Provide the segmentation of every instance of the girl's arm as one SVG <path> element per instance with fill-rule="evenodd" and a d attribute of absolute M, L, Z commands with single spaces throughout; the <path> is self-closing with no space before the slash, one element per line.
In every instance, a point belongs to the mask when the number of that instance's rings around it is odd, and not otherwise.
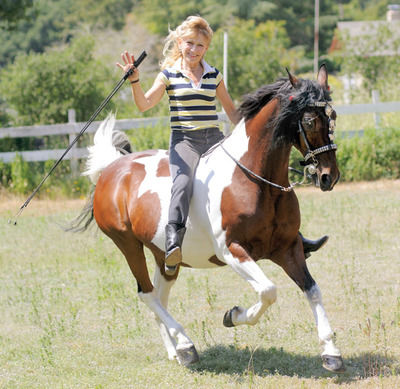
<path fill-rule="evenodd" d="M 165 91 L 166 87 L 159 74 L 156 78 L 151 88 L 145 93 L 144 92 L 141 87 L 140 82 L 132 83 L 131 84 L 133 98 L 139 110 L 143 112 L 153 107 L 159 103 Z"/>
<path fill-rule="evenodd" d="M 227 115 L 233 124 L 238 124 L 241 119 L 241 115 L 240 114 L 237 110 L 227 90 L 223 80 L 219 83 L 219 84 L 216 90 L 216 95 L 219 100 L 221 103 Z"/>
<path fill-rule="evenodd" d="M 139 70 L 136 68 L 134 68 L 134 56 L 126 51 L 120 55 L 125 65 L 116 62 L 116 65 L 122 69 L 125 73 L 131 69 L 133 69 L 133 73 L 128 77 L 128 80 L 131 84 L 132 95 L 135 102 L 139 110 L 143 112 L 153 107 L 158 104 L 162 97 L 165 91 L 166 86 L 162 80 L 160 73 L 156 78 L 151 88 L 145 93 L 144 92 L 141 87 L 139 77 Z"/>

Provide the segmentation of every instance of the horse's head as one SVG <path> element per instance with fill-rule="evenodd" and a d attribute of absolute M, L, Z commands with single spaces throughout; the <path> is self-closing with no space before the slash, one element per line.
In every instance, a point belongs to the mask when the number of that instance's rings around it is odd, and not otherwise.
<path fill-rule="evenodd" d="M 337 164 L 335 151 L 337 147 L 333 142 L 336 114 L 330 103 L 328 80 L 328 73 L 325 65 L 322 65 L 319 70 L 317 78 L 318 82 L 312 82 L 308 81 L 306 88 L 302 85 L 305 81 L 296 78 L 288 72 L 291 85 L 295 89 L 293 99 L 301 99 L 303 103 L 297 123 L 298 130 L 298 136 L 295 146 L 302 154 L 304 158 L 303 164 L 308 167 L 310 174 L 314 177 L 314 181 L 323 191 L 332 190 L 334 186 L 338 181 L 340 177 L 340 173 Z M 298 91 L 301 96 L 295 96 Z"/>

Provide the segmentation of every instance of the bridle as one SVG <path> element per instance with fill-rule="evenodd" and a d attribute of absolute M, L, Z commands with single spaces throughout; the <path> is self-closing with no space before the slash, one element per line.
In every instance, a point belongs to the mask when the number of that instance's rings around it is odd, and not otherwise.
<path fill-rule="evenodd" d="M 334 135 L 334 130 L 336 125 L 335 120 L 332 116 L 334 112 L 333 108 L 328 102 L 324 101 L 319 101 L 308 104 L 308 107 L 319 107 L 324 108 L 325 115 L 328 117 L 328 127 L 329 143 L 316 149 L 312 150 L 306 136 L 306 131 L 304 130 L 303 123 L 306 119 L 302 118 L 302 119 L 298 121 L 298 132 L 302 138 L 307 149 L 304 157 L 304 161 L 299 162 L 301 165 L 306 167 L 311 175 L 315 174 L 318 161 L 316 158 L 317 155 L 326 152 L 337 149 L 337 145 L 333 143 Z M 309 122 L 317 118 L 316 117 L 308 119 Z"/>
<path fill-rule="evenodd" d="M 246 167 L 228 152 L 223 145 L 223 140 L 219 144 L 223 151 L 245 172 L 258 180 L 281 190 L 285 192 L 289 192 L 293 190 L 295 186 L 303 184 L 307 176 L 307 169 L 310 175 L 315 174 L 318 163 L 316 156 L 322 153 L 337 149 L 337 145 L 333 143 L 335 124 L 335 118 L 331 117 L 334 111 L 331 105 L 327 102 L 314 102 L 308 105 L 308 107 L 322 107 L 328 119 L 329 133 L 329 144 L 320 147 L 312 151 L 306 135 L 306 131 L 303 127 L 302 121 L 304 121 L 304 115 L 298 122 L 298 130 L 307 148 L 306 154 L 304 157 L 304 161 L 301 161 L 301 165 L 304 166 L 304 177 L 302 181 L 293 183 L 286 187 L 280 185 L 272 182 L 258 175 Z M 313 118 L 307 119 L 310 121 L 316 120 L 317 116 Z"/>

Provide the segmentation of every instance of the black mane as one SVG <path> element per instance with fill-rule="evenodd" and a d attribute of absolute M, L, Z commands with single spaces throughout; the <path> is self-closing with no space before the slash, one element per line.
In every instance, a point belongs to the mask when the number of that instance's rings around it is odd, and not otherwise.
<path fill-rule="evenodd" d="M 276 98 L 279 102 L 279 113 L 269 122 L 268 127 L 274 129 L 275 134 L 274 138 L 283 138 L 290 142 L 294 141 L 297 130 L 297 123 L 311 103 L 319 101 L 331 101 L 330 92 L 322 87 L 317 81 L 302 79 L 298 79 L 298 83 L 295 88 L 291 83 L 288 78 L 282 78 L 272 84 L 263 86 L 256 91 L 245 96 L 242 103 L 239 108 L 239 111 L 246 121 L 252 118 L 267 104 L 272 100 Z"/>

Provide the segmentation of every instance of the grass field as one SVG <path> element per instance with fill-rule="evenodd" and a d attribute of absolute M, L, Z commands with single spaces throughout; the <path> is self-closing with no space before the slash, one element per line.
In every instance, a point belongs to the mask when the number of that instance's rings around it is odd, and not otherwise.
<path fill-rule="evenodd" d="M 201 361 L 188 369 L 169 361 L 152 315 L 137 297 L 135 282 L 124 259 L 110 240 L 95 229 L 82 234 L 66 234 L 58 226 L 78 213 L 84 202 L 80 200 L 34 200 L 21 216 L 17 227 L 6 223 L 15 214 L 24 199 L 1 196 L 0 206 L 0 388 L 230 388 L 400 388 L 400 181 L 382 181 L 372 183 L 340 184 L 331 193 L 323 193 L 314 188 L 297 189 L 302 211 L 302 231 L 306 236 L 314 238 L 326 233 L 330 235 L 328 245 L 308 260 L 310 271 L 322 290 L 324 303 L 347 367 L 346 374 L 336 375 L 325 371 L 321 366 L 319 344 L 313 317 L 307 301 L 294 283 L 275 265 L 267 261 L 260 263 L 265 272 L 278 287 L 278 300 L 267 312 L 256 326 L 228 329 L 222 326 L 223 313 L 234 305 L 250 306 L 257 298 L 250 286 L 227 268 L 210 271 L 184 270 L 172 292 L 170 310 L 196 344 Z"/>

